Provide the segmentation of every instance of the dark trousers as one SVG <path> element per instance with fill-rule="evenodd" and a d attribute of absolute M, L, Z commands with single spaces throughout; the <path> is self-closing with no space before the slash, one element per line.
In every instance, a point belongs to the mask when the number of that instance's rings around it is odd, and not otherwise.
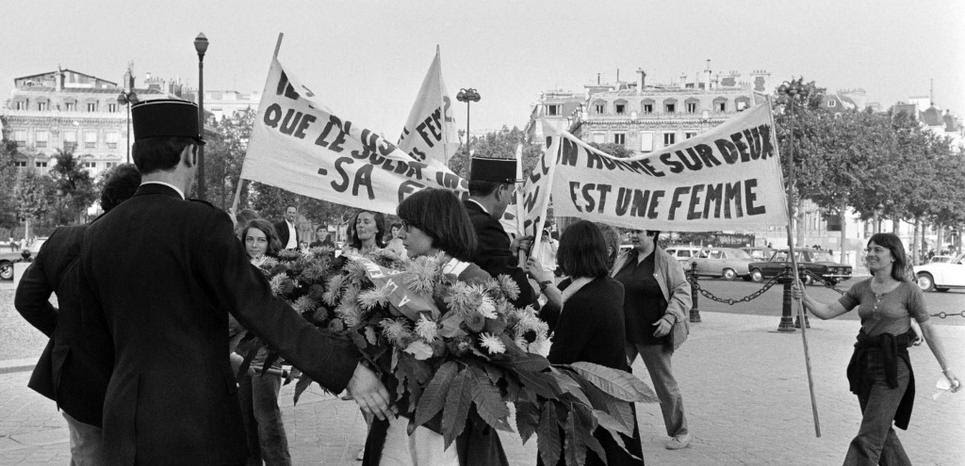
<path fill-rule="evenodd" d="M 249 465 L 259 465 L 263 462 L 268 465 L 291 465 L 291 459 L 281 413 L 278 404 L 278 396 L 281 384 L 281 376 L 255 374 L 257 375 L 245 375 L 239 382 L 239 397 L 247 438 Z"/>
<path fill-rule="evenodd" d="M 903 359 L 897 357 L 897 388 L 888 388 L 884 368 L 878 353 L 872 353 L 867 368 L 866 377 L 873 377 L 874 382 L 867 398 L 859 398 L 860 407 L 863 415 L 858 434 L 851 442 L 844 462 L 846 466 L 859 465 L 880 465 L 885 466 L 910 465 L 911 463 L 898 438 L 893 427 L 893 422 L 897 409 L 909 383 L 910 376 L 909 368 Z"/>

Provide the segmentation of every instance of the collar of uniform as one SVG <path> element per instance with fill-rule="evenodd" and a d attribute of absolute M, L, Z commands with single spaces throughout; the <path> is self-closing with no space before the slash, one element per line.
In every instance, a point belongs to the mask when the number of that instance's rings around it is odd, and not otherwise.
<path fill-rule="evenodd" d="M 481 210 L 487 214 L 491 215 L 490 213 L 482 204 L 475 200 L 469 197 L 468 201 L 473 203 L 477 205 Z"/>
<path fill-rule="evenodd" d="M 184 193 L 178 188 L 172 184 L 161 181 L 146 181 L 142 182 L 140 186 L 143 187 L 149 185 L 158 185 L 167 187 L 175 191 L 183 201 L 185 198 Z"/>

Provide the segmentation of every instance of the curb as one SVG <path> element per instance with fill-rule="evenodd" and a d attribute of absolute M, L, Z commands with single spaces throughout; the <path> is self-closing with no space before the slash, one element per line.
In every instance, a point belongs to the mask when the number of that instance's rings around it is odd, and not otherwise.
<path fill-rule="evenodd" d="M 24 359 L 16 359 L 0 361 L 0 374 L 4 374 L 29 371 L 33 370 L 36 364 L 36 358 L 26 358 Z"/>

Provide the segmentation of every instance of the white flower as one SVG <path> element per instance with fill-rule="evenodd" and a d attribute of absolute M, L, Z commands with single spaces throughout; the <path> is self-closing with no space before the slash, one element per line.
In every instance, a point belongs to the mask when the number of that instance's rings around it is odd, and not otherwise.
<path fill-rule="evenodd" d="M 353 327 L 361 321 L 361 313 L 357 306 L 353 305 L 348 305 L 344 302 L 336 308 L 335 312 L 344 322 L 347 327 Z"/>
<path fill-rule="evenodd" d="M 317 307 L 317 303 L 311 298 L 307 295 L 298 298 L 292 305 L 293 308 L 300 313 L 303 313 L 309 311 L 314 311 Z"/>
<path fill-rule="evenodd" d="M 413 355 L 416 360 L 425 360 L 430 358 L 433 354 L 433 348 L 426 343 L 418 340 L 411 343 L 405 348 L 404 352 L 408 353 Z"/>
<path fill-rule="evenodd" d="M 382 328 L 382 332 L 385 337 L 391 341 L 397 343 L 408 334 L 408 328 L 405 320 L 401 319 L 389 319 L 387 318 L 382 320 L 379 324 Z"/>
<path fill-rule="evenodd" d="M 423 313 L 415 326 L 415 331 L 419 336 L 421 338 L 427 342 L 431 342 L 438 338 L 438 324 L 430 319 Z"/>
<path fill-rule="evenodd" d="M 487 350 L 491 354 L 500 354 L 505 352 L 506 348 L 502 341 L 495 335 L 489 332 L 480 333 L 479 341 L 481 346 Z"/>
<path fill-rule="evenodd" d="M 494 301 L 488 296 L 483 296 L 477 310 L 481 315 L 487 318 L 492 319 L 496 319 L 498 316 L 496 312 L 496 307 Z"/>

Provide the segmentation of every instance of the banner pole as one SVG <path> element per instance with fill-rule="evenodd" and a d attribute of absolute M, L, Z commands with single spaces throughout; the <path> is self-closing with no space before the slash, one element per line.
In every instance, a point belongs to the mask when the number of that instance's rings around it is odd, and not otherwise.
<path fill-rule="evenodd" d="M 238 183 L 230 211 L 233 218 L 237 217 L 241 192 L 246 180 L 241 178 L 240 173 Z M 285 33 L 279 32 L 273 52 L 272 61 L 276 61 L 284 35 Z"/>
<path fill-rule="evenodd" d="M 803 311 L 803 306 L 800 300 L 794 298 L 793 303 L 798 315 L 801 330 L 809 392 L 816 438 L 821 438 L 821 432 L 813 378 L 811 362 L 806 334 L 806 318 Z M 787 208 L 788 212 L 788 221 L 786 225 L 787 239 L 792 266 L 793 281 L 797 282 L 799 275 L 799 270 L 795 253 L 791 221 L 793 210 L 795 183 L 795 170 L 793 158 L 794 151 L 793 140 L 794 136 L 793 129 L 794 117 L 792 113 L 790 139 L 791 143 L 790 154 L 791 159 L 788 165 L 789 192 Z M 768 95 L 769 112 L 772 128 L 776 128 L 773 116 L 773 109 Z M 780 157 L 778 144 L 774 144 L 775 149 Z M 790 105 L 793 113 L 793 101 Z"/>

